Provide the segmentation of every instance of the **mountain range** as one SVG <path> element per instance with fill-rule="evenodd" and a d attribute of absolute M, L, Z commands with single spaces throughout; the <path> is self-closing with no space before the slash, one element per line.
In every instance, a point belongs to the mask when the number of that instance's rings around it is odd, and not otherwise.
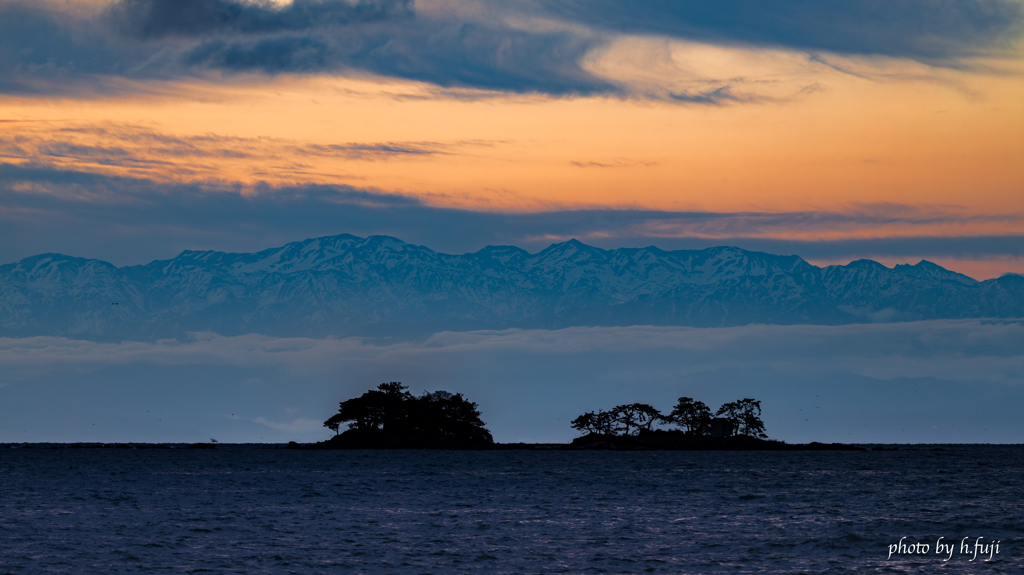
<path fill-rule="evenodd" d="M 511 246 L 489 246 L 474 253 L 452 256 L 385 236 L 358 237 L 346 234 L 305 240 L 254 253 L 185 251 L 173 259 L 120 268 L 103 261 L 48 253 L 0 266 L 0 337 L 51 335 L 101 341 L 179 339 L 191 332 L 214 332 L 225 335 L 414 337 L 440 331 L 621 325 L 734 326 L 750 324 L 838 324 L 960 318 L 1024 318 L 1024 276 L 1011 275 L 980 282 L 927 261 L 889 268 L 871 260 L 858 260 L 846 265 L 817 267 L 796 256 L 780 256 L 728 247 L 666 251 L 654 247 L 604 250 L 573 240 L 552 245 L 536 254 Z"/>

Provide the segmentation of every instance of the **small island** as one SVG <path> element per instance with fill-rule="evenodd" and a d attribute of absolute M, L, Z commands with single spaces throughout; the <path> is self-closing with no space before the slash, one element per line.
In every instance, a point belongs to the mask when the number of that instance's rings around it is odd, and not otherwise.
<path fill-rule="evenodd" d="M 714 416 L 706 404 L 689 397 L 680 397 L 670 414 L 663 414 L 649 404 L 639 403 L 619 405 L 607 411 L 587 412 L 572 421 L 571 427 L 586 434 L 572 441 L 573 446 L 584 448 L 739 449 L 768 449 L 786 444 L 768 439 L 761 415 L 760 401 L 746 398 L 722 405 Z M 658 426 L 671 426 L 671 429 L 654 429 Z"/>
<path fill-rule="evenodd" d="M 323 449 L 407 448 L 434 448 L 449 449 L 486 448 L 494 444 L 491 434 L 484 426 L 476 403 L 469 401 L 459 393 L 453 394 L 446 391 L 425 392 L 419 396 L 413 396 L 401 382 L 383 383 L 359 397 L 340 402 L 338 413 L 324 422 L 324 426 L 335 432 L 335 437 L 309 447 Z M 339 433 L 340 425 L 348 423 L 348 429 Z"/>
<path fill-rule="evenodd" d="M 843 444 L 827 444 L 815 442 L 808 444 L 790 444 L 768 438 L 761 415 L 761 402 L 750 397 L 723 404 L 713 415 L 709 407 L 704 403 L 689 397 L 680 397 L 670 413 L 664 414 L 649 404 L 635 403 L 616 406 L 608 411 L 586 412 L 571 422 L 572 427 L 586 434 L 573 440 L 569 447 L 576 449 L 665 450 L 864 450 L 859 447 Z"/>
<path fill-rule="evenodd" d="M 713 415 L 707 404 L 689 397 L 680 397 L 670 413 L 663 414 L 649 404 L 637 403 L 618 405 L 609 410 L 589 411 L 574 419 L 570 426 L 584 434 L 567 444 L 496 444 L 481 418 L 478 406 L 458 393 L 443 391 L 427 392 L 415 397 L 402 382 L 387 382 L 357 397 L 340 403 L 338 412 L 324 422 L 324 426 L 335 433 L 333 438 L 313 444 L 288 443 L 290 449 L 482 449 L 667 450 L 864 450 L 859 447 L 843 444 L 790 444 L 768 438 L 761 415 L 761 402 L 750 397 L 723 404 Z M 347 424 L 347 430 L 341 431 L 342 424 Z"/>

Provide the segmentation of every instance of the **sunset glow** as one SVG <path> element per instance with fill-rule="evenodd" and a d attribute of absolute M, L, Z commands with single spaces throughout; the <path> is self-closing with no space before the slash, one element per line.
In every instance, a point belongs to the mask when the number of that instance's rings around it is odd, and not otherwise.
<path fill-rule="evenodd" d="M 12 65 L 10 87 L 0 96 L 0 164 L 13 168 L 84 173 L 163 185 L 192 185 L 246 195 L 308 185 L 349 186 L 387 197 L 400 196 L 433 207 L 492 212 L 531 213 L 572 210 L 638 210 L 732 214 L 729 219 L 697 223 L 658 218 L 625 229 L 594 229 L 582 237 L 613 239 L 627 232 L 630 237 L 719 239 L 768 238 L 809 242 L 916 237 L 1023 236 L 1024 232 L 1024 69 L 1016 34 L 988 47 L 945 58 L 840 52 L 794 46 L 710 42 L 662 34 L 601 31 L 551 15 L 475 2 L 418 2 L 416 13 L 430 23 L 461 19 L 525 34 L 576 34 L 588 44 L 572 73 L 604 88 L 495 88 L 495 81 L 429 80 L 427 70 L 384 73 L 347 64 L 313 73 L 219 68 L 119 73 L 49 58 L 52 70 L 27 61 Z M 881 261 L 936 259 L 981 278 L 1024 271 L 1018 252 L 906 254 L 894 243 L 889 253 L 864 253 Z M 129 3 L 50 4 L 48 15 L 85 38 Z M 95 192 L 7 172 L 4 197 L 44 195 L 96 202 Z M 191 32 L 152 37 L 140 41 L 145 50 L 182 49 Z M 765 223 L 765 214 L 829 213 L 847 221 L 789 218 L 786 223 Z M 0 203 L 0 218 L 17 217 L 18 207 Z M 1 5 L 12 14 L 28 5 L 7 1 Z M 289 2 L 266 8 L 287 15 Z M 491 63 L 512 66 L 499 51 Z M 126 36 L 112 49 L 119 49 L 133 41 Z M 564 238 L 558 229 L 542 236 Z"/>

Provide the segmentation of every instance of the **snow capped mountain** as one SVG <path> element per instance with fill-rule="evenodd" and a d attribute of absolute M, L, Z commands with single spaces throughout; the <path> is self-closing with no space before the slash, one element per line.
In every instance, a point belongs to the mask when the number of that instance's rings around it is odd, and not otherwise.
<path fill-rule="evenodd" d="M 119 268 L 105 262 L 47 253 L 0 267 L 0 336 L 58 335 L 99 340 L 150 340 L 181 337 L 189 332 L 208 331 L 231 335 L 255 332 L 279 336 L 412 336 L 444 330 L 565 327 L 576 325 L 668 325 L 719 326 L 755 323 L 824 324 L 952 318 L 1024 317 L 1024 277 L 1011 275 L 981 283 L 928 262 L 889 268 L 865 259 L 842 266 L 816 267 L 795 256 L 779 256 L 726 247 L 697 250 L 664 251 L 656 248 L 602 250 L 574 240 L 552 245 L 535 255 L 511 246 L 489 246 L 475 253 L 448 256 L 386 236 L 357 237 L 347 234 L 306 240 L 251 254 L 187 251 L 172 259 Z"/>

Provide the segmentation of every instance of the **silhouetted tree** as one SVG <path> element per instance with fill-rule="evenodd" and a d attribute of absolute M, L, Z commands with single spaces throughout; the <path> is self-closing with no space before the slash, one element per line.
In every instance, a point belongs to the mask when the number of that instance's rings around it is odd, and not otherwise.
<path fill-rule="evenodd" d="M 711 412 L 707 405 L 700 401 L 696 401 L 689 397 L 680 397 L 672 412 L 663 419 L 667 422 L 682 427 L 688 435 L 698 436 L 710 433 Z"/>
<path fill-rule="evenodd" d="M 413 401 L 411 406 L 412 418 L 410 432 L 428 437 L 442 440 L 465 441 L 476 443 L 483 442 L 489 443 L 494 442 L 491 435 L 480 418 L 481 413 L 477 408 L 477 404 L 466 400 L 460 393 L 452 394 L 446 391 L 438 391 L 424 394 Z"/>
<path fill-rule="evenodd" d="M 620 425 L 623 430 L 624 435 L 635 435 L 642 430 L 650 431 L 655 423 L 662 419 L 660 412 L 649 404 L 636 403 L 616 406 L 612 411 L 616 420 Z"/>
<path fill-rule="evenodd" d="M 658 410 L 647 404 L 635 403 L 616 406 L 609 411 L 587 412 L 573 420 L 570 424 L 573 428 L 586 433 L 595 433 L 605 435 L 635 435 L 642 430 L 650 431 L 655 424 L 663 419 Z"/>
<path fill-rule="evenodd" d="M 761 413 L 760 401 L 749 398 L 723 404 L 715 415 L 723 417 L 733 423 L 736 433 L 752 437 L 767 438 L 764 424 L 760 417 Z"/>
<path fill-rule="evenodd" d="M 348 430 L 341 435 L 353 434 L 366 438 L 384 439 L 395 441 L 492 443 L 493 439 L 485 427 L 476 404 L 465 399 L 462 395 L 439 391 L 415 397 L 399 382 L 381 383 L 377 389 L 368 391 L 361 396 L 341 402 L 339 406 L 339 412 L 324 422 L 324 426 L 338 433 L 341 424 L 348 422 Z"/>
<path fill-rule="evenodd" d="M 402 432 L 407 415 L 404 404 L 414 398 L 400 382 L 381 383 L 376 390 L 370 390 L 359 397 L 340 402 L 339 412 L 324 422 L 324 426 L 337 433 L 341 423 L 349 422 L 349 429 L 366 430 L 376 430 L 393 434 Z"/>
<path fill-rule="evenodd" d="M 337 418 L 337 414 L 325 421 L 323 425 L 335 433 L 335 435 L 338 435 L 341 422 Z"/>
<path fill-rule="evenodd" d="M 587 433 L 595 433 L 603 435 L 617 435 L 621 432 L 621 428 L 613 412 L 599 411 L 597 412 L 588 412 L 578 417 L 571 422 L 571 426 L 580 431 Z"/>
<path fill-rule="evenodd" d="M 572 428 L 584 433 L 600 433 L 596 425 L 596 416 L 593 411 L 589 411 L 575 418 L 570 424 Z"/>
<path fill-rule="evenodd" d="M 693 438 L 711 434 L 712 413 L 706 404 L 689 397 L 680 397 L 672 411 L 665 416 L 649 404 L 638 403 L 618 405 L 608 411 L 586 412 L 573 420 L 570 426 L 586 434 L 596 434 L 610 436 L 634 436 L 653 431 L 654 426 L 662 423 L 675 425 L 683 429 L 685 434 Z M 761 419 L 760 401 L 748 398 L 722 405 L 715 415 L 730 422 L 731 433 L 760 438 L 767 438 L 764 423 Z"/>

